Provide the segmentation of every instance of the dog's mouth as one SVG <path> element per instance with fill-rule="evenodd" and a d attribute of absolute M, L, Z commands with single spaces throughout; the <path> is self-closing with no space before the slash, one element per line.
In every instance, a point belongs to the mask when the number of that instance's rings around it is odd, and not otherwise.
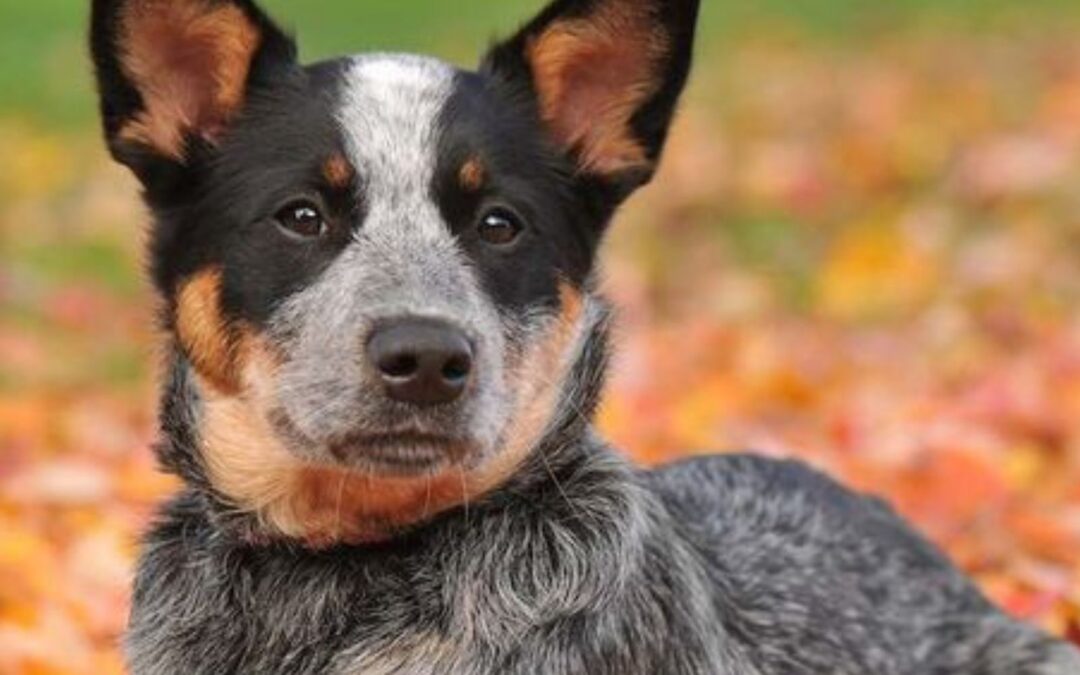
<path fill-rule="evenodd" d="M 352 468 L 375 474 L 401 476 L 436 473 L 449 467 L 462 464 L 471 453 L 471 445 L 461 439 L 442 435 L 412 431 L 390 433 L 370 433 L 354 434 L 329 444 L 329 451 L 337 461 Z"/>
<path fill-rule="evenodd" d="M 371 475 L 404 478 L 425 474 L 430 475 L 459 467 L 467 468 L 484 454 L 484 443 L 470 436 L 404 424 L 399 426 L 391 424 L 382 429 L 376 428 L 359 429 L 339 435 L 318 439 L 305 435 L 281 408 L 274 408 L 268 415 L 268 421 L 287 447 L 295 448 L 300 455 L 320 463 L 330 462 L 357 472 Z M 449 429 L 455 429 L 458 425 L 446 424 Z"/>

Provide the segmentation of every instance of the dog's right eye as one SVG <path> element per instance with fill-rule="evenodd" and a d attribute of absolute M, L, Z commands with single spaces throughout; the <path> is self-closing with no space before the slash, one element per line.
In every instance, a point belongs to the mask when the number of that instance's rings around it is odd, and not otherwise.
<path fill-rule="evenodd" d="M 289 204 L 280 210 L 275 216 L 275 220 L 279 227 L 291 236 L 307 239 L 317 238 L 326 233 L 327 225 L 318 206 L 307 200 L 301 200 Z"/>
<path fill-rule="evenodd" d="M 489 244 L 497 246 L 506 246 L 513 243 L 521 233 L 524 227 L 519 217 L 514 213 L 504 208 L 496 208 L 487 212 L 479 222 L 478 228 L 481 239 Z"/>

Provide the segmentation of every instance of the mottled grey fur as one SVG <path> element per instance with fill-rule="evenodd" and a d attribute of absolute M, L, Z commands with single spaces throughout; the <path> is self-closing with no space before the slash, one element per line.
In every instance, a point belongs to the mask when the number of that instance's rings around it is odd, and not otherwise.
<path fill-rule="evenodd" d="M 650 472 L 635 469 L 595 437 L 589 423 L 604 371 L 606 314 L 594 306 L 591 338 L 582 343 L 561 410 L 531 461 L 509 484 L 481 502 L 458 509 L 387 545 L 316 552 L 286 545 L 250 546 L 218 526 L 219 507 L 199 489 L 190 489 L 168 505 L 146 545 L 137 583 L 128 649 L 132 671 L 143 675 L 247 673 L 544 674 L 711 673 L 737 675 L 1077 675 L 1080 657 L 1075 650 L 999 612 L 932 546 L 909 529 L 883 502 L 852 493 L 798 463 L 734 456 L 699 459 Z M 197 406 L 197 395 L 188 391 L 187 405 Z"/>
<path fill-rule="evenodd" d="M 259 538 L 257 517 L 237 510 L 209 484 L 200 456 L 199 429 L 203 403 L 189 364 L 177 355 L 165 393 L 160 456 L 188 485 L 165 509 L 142 551 L 126 648 L 131 670 L 138 675 L 314 674 L 479 675 L 489 674 L 948 675 L 1079 675 L 1080 653 L 1001 613 L 931 545 L 912 531 L 880 501 L 852 493 L 802 465 L 739 455 L 700 459 L 652 471 L 638 470 L 596 437 L 591 424 L 607 360 L 608 312 L 587 288 L 582 332 L 572 348 L 558 408 L 522 469 L 490 495 L 440 515 L 384 544 L 315 550 Z M 503 318 L 467 263 L 430 195 L 437 150 L 436 121 L 452 87 L 453 69 L 419 57 L 373 56 L 350 61 L 338 121 L 368 209 L 363 227 L 323 274 L 276 309 L 268 329 L 283 358 L 265 394 L 273 422 L 290 450 L 309 462 L 338 462 L 328 448 L 352 438 L 400 431 L 456 434 L 467 452 L 458 465 L 476 464 L 502 448 L 521 383 L 510 382 L 510 362 L 555 319 L 550 309 Z M 473 391 L 459 407 L 422 412 L 383 398 L 358 348 L 377 323 L 402 316 L 425 316 L 453 323 L 470 337 L 475 349 Z"/>

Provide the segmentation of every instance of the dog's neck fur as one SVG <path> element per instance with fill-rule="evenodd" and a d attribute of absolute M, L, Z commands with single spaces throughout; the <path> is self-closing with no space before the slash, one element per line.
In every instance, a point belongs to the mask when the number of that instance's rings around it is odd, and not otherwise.
<path fill-rule="evenodd" d="M 576 343 L 561 390 L 558 403 L 539 442 L 516 473 L 489 497 L 496 497 L 499 492 L 523 493 L 535 489 L 551 489 L 566 491 L 561 474 L 574 472 L 597 460 L 589 449 L 601 445 L 594 439 L 593 420 L 604 385 L 609 358 L 610 306 L 602 299 L 590 293 L 585 303 L 582 336 Z M 211 519 L 222 531 L 247 543 L 273 541 L 280 538 L 262 524 L 257 515 L 239 510 L 213 486 L 201 456 L 199 424 L 202 402 L 199 383 L 192 366 L 177 349 L 173 348 L 161 401 L 160 420 L 161 439 L 156 448 L 159 459 L 165 469 L 181 478 L 190 492 L 198 496 Z M 476 505 L 462 504 L 459 510 L 463 513 Z"/>

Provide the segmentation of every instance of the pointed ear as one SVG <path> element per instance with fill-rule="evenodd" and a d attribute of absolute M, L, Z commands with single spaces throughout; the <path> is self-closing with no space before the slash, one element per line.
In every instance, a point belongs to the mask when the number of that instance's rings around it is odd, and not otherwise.
<path fill-rule="evenodd" d="M 533 98 L 539 117 L 556 143 L 571 155 L 582 172 L 639 186 L 652 176 L 663 147 L 674 111 L 690 67 L 699 0 L 556 0 L 512 39 L 493 48 L 481 69 L 504 83 L 524 90 Z"/>
<path fill-rule="evenodd" d="M 251 80 L 258 74 L 296 63 L 295 45 L 249 0 L 93 0 L 90 41 L 96 68 L 105 133 L 114 157 L 134 167 L 150 157 L 182 164 L 192 138 L 213 143 L 241 109 Z"/>

